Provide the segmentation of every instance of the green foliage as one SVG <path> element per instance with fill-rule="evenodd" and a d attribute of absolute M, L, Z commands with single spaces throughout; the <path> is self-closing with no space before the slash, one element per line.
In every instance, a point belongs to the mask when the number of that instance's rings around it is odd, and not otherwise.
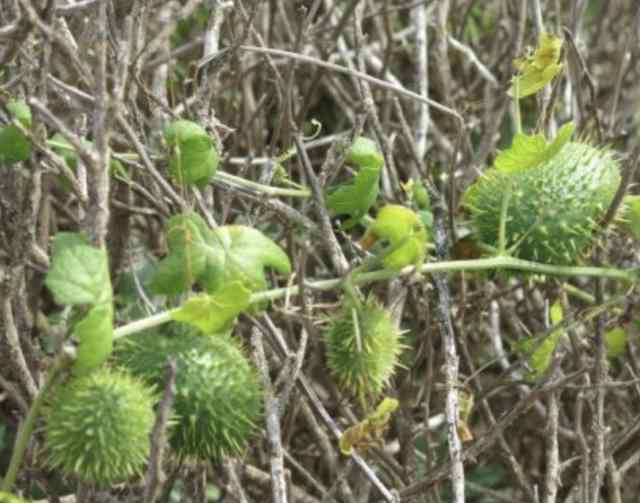
<path fill-rule="evenodd" d="M 150 446 L 150 435 L 155 419 L 153 410 L 154 396 L 151 389 L 138 380 L 120 372 L 115 372 L 103 368 L 87 376 L 76 378 L 59 388 L 52 397 L 46 416 L 46 448 L 48 464 L 53 470 L 59 470 L 66 475 L 75 474 L 84 481 L 107 486 L 140 474 L 148 458 Z"/>
<path fill-rule="evenodd" d="M 250 291 L 245 288 L 238 282 L 231 282 L 224 285 L 212 295 L 198 295 L 189 299 L 176 311 L 171 315 L 174 320 L 189 323 L 207 333 L 216 333 L 228 329 L 237 316 L 249 307 Z"/>
<path fill-rule="evenodd" d="M 560 58 L 562 46 L 562 39 L 546 33 L 541 33 L 538 42 L 538 46 L 533 54 L 524 58 L 514 60 L 514 65 L 520 73 L 513 78 L 509 94 L 514 97 L 521 98 L 534 94 L 540 90 L 562 71 L 563 66 L 560 62 Z"/>
<path fill-rule="evenodd" d="M 166 224 L 169 255 L 159 263 L 157 269 L 152 278 L 150 286 L 155 293 L 170 295 L 175 295 L 186 291 L 192 287 L 194 283 L 200 280 L 209 292 L 215 291 L 223 282 L 224 253 L 220 246 L 215 242 L 212 232 L 202 218 L 196 213 L 190 212 L 172 217 Z"/>
<path fill-rule="evenodd" d="M 379 180 L 384 161 L 374 142 L 368 138 L 358 137 L 351 146 L 347 160 L 358 166 L 359 170 L 350 183 L 341 185 L 333 189 L 326 198 L 327 207 L 336 215 L 349 215 L 353 223 L 357 223 L 370 209 L 374 205 L 379 192 Z"/>
<path fill-rule="evenodd" d="M 554 351 L 564 334 L 564 330 L 555 330 L 541 340 L 540 336 L 529 337 L 521 340 L 516 343 L 516 349 L 528 356 L 529 367 L 531 368 L 530 377 L 535 379 L 543 375 L 550 365 Z M 550 308 L 550 315 L 551 323 L 555 325 L 559 323 L 563 320 L 563 315 L 562 306 L 557 303 Z"/>
<path fill-rule="evenodd" d="M 246 226 L 232 225 L 219 227 L 212 231 L 195 212 L 172 217 L 167 226 L 169 255 L 160 262 L 151 282 L 151 287 L 154 292 L 170 295 L 181 293 L 198 283 L 206 289 L 208 293 L 214 293 L 225 284 L 237 282 L 251 291 L 266 289 L 267 283 L 264 273 L 265 267 L 271 267 L 283 274 L 288 274 L 291 270 L 291 264 L 285 252 L 277 245 L 258 230 Z"/>
<path fill-rule="evenodd" d="M 424 261 L 428 236 L 424 221 L 419 215 L 407 208 L 397 205 L 386 205 L 378 213 L 377 217 L 367 231 L 364 240 L 366 246 L 380 239 L 386 240 L 390 245 L 383 253 L 382 262 L 386 268 L 399 269 L 412 264 L 418 266 Z"/>
<path fill-rule="evenodd" d="M 85 237 L 74 233 L 58 233 L 54 240 L 51 267 L 44 282 L 52 292 L 57 304 L 88 305 L 92 306 L 84 318 L 77 322 L 73 329 L 73 334 L 80 343 L 72 371 L 77 375 L 84 375 L 99 367 L 108 357 L 112 349 L 113 333 L 112 322 L 113 314 L 111 285 L 106 251 L 89 245 Z"/>
<path fill-rule="evenodd" d="M 54 240 L 52 264 L 46 278 L 45 283 L 52 292 L 57 303 L 74 305 L 83 304 L 95 304 L 111 301 L 112 293 L 106 251 L 89 245 L 85 237 L 79 234 L 62 232 L 57 234 Z"/>
<path fill-rule="evenodd" d="M 166 143 L 172 150 L 172 155 L 169 162 L 170 175 L 181 184 L 194 185 L 201 187 L 206 185 L 216 172 L 219 160 L 216 148 L 206 131 L 196 123 L 184 120 L 178 120 L 168 125 L 164 133 Z"/>
<path fill-rule="evenodd" d="M 347 302 L 341 314 L 333 320 L 324 333 L 328 368 L 340 387 L 363 401 L 367 398 L 374 398 L 380 395 L 398 365 L 398 358 L 403 348 L 400 338 L 400 331 L 395 325 L 388 312 L 372 298 L 359 307 Z"/>
<path fill-rule="evenodd" d="M 31 141 L 15 126 L 9 125 L 0 129 L 0 162 L 13 163 L 28 160 L 31 154 Z M 27 104 L 21 100 L 13 100 L 8 103 L 6 107 L 11 117 L 17 119 L 25 129 L 31 129 L 31 111 Z"/>
<path fill-rule="evenodd" d="M 516 257 L 548 264 L 573 265 L 591 244 L 597 223 L 612 201 L 620 181 L 618 163 L 608 151 L 580 143 L 566 142 L 569 128 L 563 129 L 562 134 L 549 145 L 545 146 L 536 137 L 521 137 L 508 153 L 503 153 L 497 165 L 476 181 L 463 198 L 463 203 L 471 212 L 474 225 L 482 242 L 497 248 L 504 199 L 508 198 L 506 212 L 506 245 Z M 523 168 L 518 167 L 517 158 L 523 153 Z M 536 143 L 538 148 L 526 148 Z"/>
<path fill-rule="evenodd" d="M 103 362 L 107 360 L 113 349 L 113 328 L 112 324 L 113 314 L 113 308 L 111 303 L 104 303 L 93 306 L 85 317 L 74 326 L 73 335 L 79 342 L 76 358 L 73 367 L 74 374 L 79 376 L 88 374 L 100 366 Z"/>
<path fill-rule="evenodd" d="M 236 225 L 218 227 L 214 232 L 218 243 L 223 247 L 225 260 L 224 265 L 224 283 L 239 281 L 246 288 L 252 291 L 265 290 L 267 286 L 264 269 L 270 267 L 282 274 L 289 274 L 291 270 L 291 264 L 287 255 L 280 247 L 258 230 L 246 226 Z"/>
<path fill-rule="evenodd" d="M 0 492 L 0 503 L 28 503 L 27 501 L 17 497 L 9 493 L 5 492 Z"/>
<path fill-rule="evenodd" d="M 118 343 L 116 347 L 116 361 L 150 384 L 161 387 L 167 358 L 172 358 L 176 364 L 176 396 L 174 406 L 176 422 L 171 434 L 171 445 L 178 454 L 218 462 L 228 455 L 236 455 L 241 453 L 260 420 L 261 415 L 262 391 L 257 373 L 250 365 L 238 343 L 227 334 L 206 335 L 186 326 L 178 326 L 179 333 L 145 333 Z"/>

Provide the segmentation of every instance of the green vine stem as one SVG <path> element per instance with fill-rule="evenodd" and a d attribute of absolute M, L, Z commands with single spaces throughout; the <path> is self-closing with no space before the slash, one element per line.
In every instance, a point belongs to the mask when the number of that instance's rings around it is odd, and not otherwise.
<path fill-rule="evenodd" d="M 614 268 L 582 266 L 560 266 L 543 264 L 519 259 L 508 256 L 497 256 L 470 260 L 446 261 L 424 264 L 417 269 L 418 273 L 428 274 L 440 272 L 478 271 L 489 270 L 514 270 L 543 275 L 566 277 L 596 277 L 622 281 L 631 284 L 640 280 L 640 269 L 623 270 Z M 176 308 L 159 313 L 144 319 L 138 320 L 118 328 L 114 332 L 115 339 L 127 336 L 171 321 Z M 358 274 L 352 278 L 352 285 L 356 286 L 412 274 L 417 271 L 412 265 L 400 270 L 386 269 Z M 278 288 L 252 294 L 250 298 L 250 304 L 257 304 L 299 294 L 299 287 L 295 285 L 290 287 Z M 307 282 L 306 288 L 313 290 L 330 290 L 344 285 L 344 277 L 324 280 Z"/>
<path fill-rule="evenodd" d="M 306 189 L 295 189 L 280 187 L 275 187 L 262 184 L 255 182 L 218 170 L 212 180 L 225 183 L 239 187 L 249 188 L 272 197 L 282 196 L 283 197 L 293 197 L 308 198 L 310 195 L 310 191 Z M 63 150 L 74 151 L 75 149 L 66 144 L 58 142 L 54 140 L 47 140 L 47 145 Z M 123 154 L 116 154 L 113 158 L 136 160 L 140 159 L 138 154 L 128 153 Z"/>
<path fill-rule="evenodd" d="M 62 376 L 64 370 L 70 366 L 73 360 L 67 353 L 61 352 L 55 360 L 53 365 L 47 375 L 46 379 L 33 402 L 22 425 L 16 438 L 9 466 L 2 482 L 1 492 L 10 492 L 15 482 L 19 468 L 21 464 L 29 442 L 31 438 L 35 422 L 45 401 L 48 396 L 50 391 Z"/>

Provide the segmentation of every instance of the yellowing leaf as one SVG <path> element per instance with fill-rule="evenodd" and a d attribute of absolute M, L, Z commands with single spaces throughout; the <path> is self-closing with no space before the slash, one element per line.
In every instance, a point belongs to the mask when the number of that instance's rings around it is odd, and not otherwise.
<path fill-rule="evenodd" d="M 541 33 L 538 42 L 538 46 L 533 54 L 524 58 L 514 60 L 514 65 L 520 73 L 514 77 L 512 81 L 512 85 L 509 91 L 509 95 L 519 99 L 536 93 L 561 72 L 563 65 L 559 62 L 562 46 L 562 39 L 546 33 Z"/>
<path fill-rule="evenodd" d="M 363 452 L 371 445 L 379 442 L 391 418 L 392 413 L 397 409 L 399 404 L 397 400 L 389 398 L 384 398 L 373 413 L 362 421 L 346 429 L 341 436 L 339 444 L 341 452 L 345 455 L 351 455 L 354 451 Z"/>

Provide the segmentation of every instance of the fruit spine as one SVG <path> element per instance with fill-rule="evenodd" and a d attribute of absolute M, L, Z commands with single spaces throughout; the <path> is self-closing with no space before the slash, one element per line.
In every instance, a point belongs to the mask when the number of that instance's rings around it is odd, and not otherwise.
<path fill-rule="evenodd" d="M 176 364 L 176 395 L 174 404 L 175 422 L 170 434 L 171 446 L 178 454 L 217 462 L 229 455 L 239 454 L 243 450 L 261 418 L 262 392 L 257 373 L 251 366 L 240 346 L 231 336 L 223 334 L 207 335 L 185 325 L 171 334 L 161 333 L 145 333 L 123 342 L 116 350 L 116 361 L 147 382 L 158 386 L 162 384 L 164 367 L 168 358 L 173 358 Z"/>
<path fill-rule="evenodd" d="M 49 466 L 66 474 L 75 474 L 85 481 L 107 486 L 115 482 L 120 482 L 140 473 L 148 458 L 150 447 L 150 435 L 154 422 L 153 402 L 155 397 L 152 390 L 140 381 L 124 373 L 103 368 L 85 376 L 76 378 L 58 388 L 52 397 L 46 417 L 46 446 Z"/>
<path fill-rule="evenodd" d="M 620 179 L 618 163 L 608 150 L 596 148 L 584 143 L 571 142 L 564 145 L 555 155 L 536 164 L 519 169 L 490 169 L 467 193 L 462 203 L 470 209 L 473 221 L 482 242 L 497 247 L 499 243 L 499 233 L 502 209 L 506 203 L 505 237 L 507 247 L 516 257 L 548 264 L 573 265 L 586 251 L 592 241 L 592 235 L 597 226 L 598 219 L 602 217 L 614 198 Z"/>
<path fill-rule="evenodd" d="M 324 333 L 326 348 L 327 364 L 338 385 L 361 399 L 378 397 L 398 366 L 398 357 L 403 347 L 400 341 L 400 331 L 395 325 L 389 313 L 373 299 L 370 298 L 359 307 L 350 303 L 346 305 L 340 316 L 331 323 Z"/>

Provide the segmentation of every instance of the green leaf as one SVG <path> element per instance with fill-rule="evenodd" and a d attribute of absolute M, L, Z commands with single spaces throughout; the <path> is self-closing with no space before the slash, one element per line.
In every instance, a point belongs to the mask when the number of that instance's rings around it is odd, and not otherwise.
<path fill-rule="evenodd" d="M 187 322 L 207 333 L 214 333 L 222 331 L 228 328 L 240 313 L 249 307 L 250 292 L 238 281 L 225 284 L 216 293 L 209 295 L 200 295 L 192 297 L 185 302 L 182 307 L 172 313 L 172 318 L 177 321 Z"/>
<path fill-rule="evenodd" d="M 627 332 L 623 328 L 619 327 L 605 333 L 605 344 L 608 358 L 613 359 L 618 357 L 624 354 L 626 348 Z"/>
<path fill-rule="evenodd" d="M 208 292 L 213 292 L 223 283 L 224 252 L 221 247 L 216 243 L 212 232 L 204 221 L 198 214 L 192 212 L 173 216 L 167 223 L 167 238 L 169 250 L 169 255 L 158 264 L 158 268 L 153 275 L 150 287 L 156 294 L 175 295 L 189 290 L 196 281 L 200 281 L 205 287 Z"/>
<path fill-rule="evenodd" d="M 112 325 L 113 312 L 111 303 L 104 303 L 92 307 L 88 314 L 74 326 L 73 332 L 73 336 L 79 340 L 79 346 L 77 352 L 77 356 L 72 369 L 73 373 L 79 376 L 88 374 L 97 368 L 107 360 L 113 349 L 113 323 Z"/>
<path fill-rule="evenodd" d="M 369 138 L 363 137 L 356 137 L 348 153 L 347 160 L 357 165 L 362 168 L 369 168 L 380 169 L 384 164 L 384 159 L 378 150 L 375 142 Z"/>
<path fill-rule="evenodd" d="M 379 182 L 381 170 L 384 164 L 383 158 L 377 149 L 376 143 L 366 137 L 359 137 L 354 140 L 346 160 L 357 165 L 359 170 L 350 183 L 340 185 L 333 189 L 326 199 L 327 206 L 335 215 L 349 215 L 355 224 L 366 214 L 375 202 L 379 192 Z"/>
<path fill-rule="evenodd" d="M 494 162 L 493 167 L 489 170 L 472 185 L 467 190 L 463 196 L 462 205 L 471 206 L 477 190 L 484 178 L 489 177 L 496 173 L 505 174 L 513 174 L 533 168 L 553 158 L 570 139 L 575 129 L 575 125 L 572 121 L 562 126 L 555 138 L 549 143 L 542 134 L 530 135 L 522 133 L 516 133 L 511 146 L 507 149 L 499 153 Z"/>
<path fill-rule="evenodd" d="M 555 330 L 548 335 L 541 341 L 540 336 L 529 337 L 519 341 L 515 344 L 516 349 L 528 355 L 528 361 L 529 365 L 532 370 L 529 375 L 533 379 L 538 378 L 543 375 L 551 363 L 552 356 L 558 343 L 564 334 L 564 330 Z M 550 317 L 553 325 L 560 323 L 563 319 L 563 314 L 562 307 L 559 303 L 555 303 L 550 310 Z"/>
<path fill-rule="evenodd" d="M 215 175 L 219 161 L 217 151 L 210 137 L 202 127 L 192 121 L 179 120 L 170 124 L 165 130 L 165 139 L 168 146 L 172 148 L 173 152 L 169 162 L 169 169 L 172 176 L 180 183 L 204 186 Z"/>
<path fill-rule="evenodd" d="M 514 65 L 520 73 L 512 79 L 512 85 L 509 91 L 509 95 L 519 99 L 536 93 L 552 80 L 553 78 L 561 72 L 563 66 L 560 62 L 560 58 L 562 45 L 562 39 L 546 33 L 541 33 L 538 42 L 538 46 L 533 54 L 524 58 L 514 60 Z"/>
<path fill-rule="evenodd" d="M 10 125 L 0 129 L 0 162 L 13 163 L 28 160 L 31 154 L 31 142 L 16 126 Z M 25 129 L 30 129 L 31 125 L 31 111 L 27 104 L 22 100 L 13 100 L 8 103 L 6 107 L 11 117 L 17 119 Z"/>
<path fill-rule="evenodd" d="M 527 135 L 523 133 L 517 133 L 514 137 L 513 142 L 510 148 L 501 152 L 495 159 L 494 166 L 499 170 L 505 172 L 513 172 L 527 169 L 540 163 L 544 157 L 544 153 L 546 146 L 546 141 L 543 135 L 539 134 L 535 135 Z"/>
<path fill-rule="evenodd" d="M 167 224 L 169 255 L 160 262 L 151 282 L 151 289 L 156 293 L 174 295 L 190 289 L 197 282 L 210 293 L 214 293 L 225 283 L 239 281 L 252 291 L 265 289 L 267 285 L 264 275 L 264 267 L 271 267 L 284 274 L 290 273 L 291 265 L 286 254 L 281 248 L 259 231 L 249 227 L 232 225 L 220 227 L 214 230 L 209 229 L 205 222 L 195 213 L 176 215 Z"/>
<path fill-rule="evenodd" d="M 278 245 L 259 231 L 250 227 L 238 225 L 222 226 L 213 231 L 215 236 L 215 242 L 221 246 L 225 254 L 224 263 L 224 283 L 239 281 L 251 291 L 263 290 L 267 288 L 267 283 L 264 272 L 265 267 L 270 267 L 282 274 L 289 274 L 291 270 L 291 264 L 287 255 Z"/>
<path fill-rule="evenodd" d="M 74 305 L 83 304 L 95 304 L 112 301 L 112 292 L 106 250 L 92 247 L 82 235 L 73 233 L 58 233 L 54 240 L 51 266 L 45 281 L 46 286 L 50 289 L 57 303 Z"/>
<path fill-rule="evenodd" d="M 379 212 L 373 223 L 369 228 L 363 240 L 365 247 L 369 247 L 372 242 L 381 239 L 388 241 L 390 246 L 382 253 L 382 261 L 385 267 L 395 269 L 400 269 L 408 265 L 414 265 L 419 266 L 425 258 L 428 235 L 425 226 L 421 217 L 410 209 L 397 205 L 386 205 Z"/>
<path fill-rule="evenodd" d="M 205 258 L 202 254 L 196 253 L 192 253 L 193 247 L 186 250 L 181 250 L 172 253 L 159 262 L 154 272 L 149 285 L 152 292 L 156 294 L 173 295 L 177 295 L 190 289 L 200 275 L 204 272 L 205 266 Z"/>
<path fill-rule="evenodd" d="M 30 129 L 32 124 L 32 119 L 30 107 L 26 103 L 24 100 L 13 100 L 8 103 L 6 108 L 10 112 L 11 116 L 17 119 L 26 129 Z"/>
<path fill-rule="evenodd" d="M 380 168 L 362 168 L 353 179 L 351 183 L 338 186 L 326 199 L 327 206 L 335 215 L 349 215 L 355 220 L 361 219 L 375 203 L 379 192 Z"/>
<path fill-rule="evenodd" d="M 0 129 L 0 162 L 13 163 L 28 160 L 31 154 L 31 143 L 21 131 L 16 127 L 12 125 Z"/>

